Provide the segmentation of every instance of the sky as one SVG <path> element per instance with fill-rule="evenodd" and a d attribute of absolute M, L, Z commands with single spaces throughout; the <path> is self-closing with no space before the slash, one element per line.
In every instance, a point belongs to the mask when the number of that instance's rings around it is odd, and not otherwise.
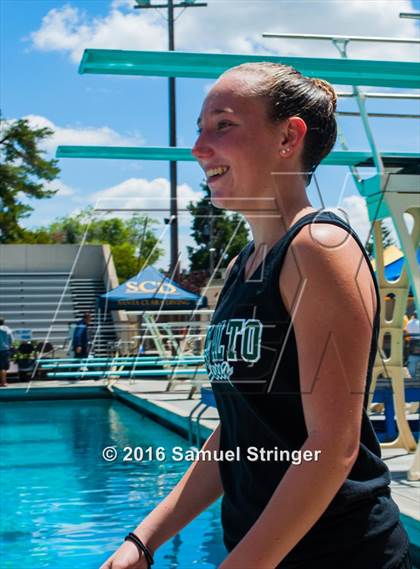
<path fill-rule="evenodd" d="M 53 157 L 59 145 L 168 146 L 168 115 L 167 78 L 94 75 L 79 75 L 78 68 L 84 49 L 89 48 L 162 51 L 167 49 L 167 26 L 165 10 L 134 10 L 134 0 L 0 0 L 0 104 L 3 116 L 10 120 L 26 117 L 35 126 L 49 126 L 55 133 L 45 146 L 46 156 Z M 180 51 L 336 58 L 340 55 L 330 41 L 262 38 L 262 32 L 277 32 L 419 38 L 420 21 L 399 18 L 399 13 L 420 11 L 420 0 L 207 0 L 208 6 L 176 10 L 176 49 Z M 109 203 L 125 208 L 134 202 L 141 208 L 169 206 L 169 164 L 155 161 L 60 159 L 61 175 L 51 186 L 60 190 L 51 200 L 31 201 L 34 211 L 24 224 L 30 228 L 46 225 L 60 216 L 76 213 L 90 205 Z M 352 226 L 365 242 L 370 226 L 366 207 L 346 168 L 322 166 L 317 169 L 317 178 L 326 207 L 345 209 Z M 207 79 L 177 79 L 177 116 L 178 146 L 191 147 L 196 137 L 196 121 L 204 98 L 213 81 Z M 371 118 L 371 125 L 380 151 L 420 152 L 420 130 L 417 120 Z M 354 42 L 348 46 L 348 56 L 355 59 L 418 61 L 420 56 L 419 45 Z M 180 207 L 203 196 L 200 185 L 204 178 L 199 164 L 192 162 L 178 164 L 178 194 Z M 339 124 L 350 150 L 370 150 L 360 118 L 339 118 Z M 371 112 L 420 113 L 420 100 L 403 101 L 367 99 L 367 109 Z M 190 235 L 191 218 L 184 214 L 179 221 L 179 239 L 182 268 L 188 268 L 186 245 L 195 245 Z M 166 268 L 169 262 L 169 231 L 163 220 L 168 214 L 151 213 L 158 221 L 154 230 L 165 248 L 165 256 L 160 259 L 159 266 Z M 356 101 L 342 97 L 337 108 L 342 111 L 357 111 Z M 314 207 L 322 206 L 313 182 L 307 191 Z M 367 92 L 387 91 L 379 88 L 362 87 Z M 335 86 L 339 92 L 349 91 L 349 87 Z"/>

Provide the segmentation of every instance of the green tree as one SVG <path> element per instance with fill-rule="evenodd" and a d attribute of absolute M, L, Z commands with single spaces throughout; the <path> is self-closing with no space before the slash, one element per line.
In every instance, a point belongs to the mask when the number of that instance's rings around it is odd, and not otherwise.
<path fill-rule="evenodd" d="M 110 245 L 119 280 L 125 280 L 133 276 L 148 265 L 153 265 L 165 251 L 157 245 L 157 239 L 152 230 L 157 221 L 148 217 L 134 215 L 126 221 L 116 217 L 108 218 L 101 218 L 101 215 L 95 212 L 93 207 L 89 207 L 76 214 L 62 217 L 55 220 L 47 227 L 40 228 L 26 234 L 27 242 L 38 243 L 71 243 L 102 244 L 106 243 Z"/>
<path fill-rule="evenodd" d="M 198 247 L 187 247 L 191 271 L 205 270 L 210 272 L 211 260 L 211 248 L 213 248 L 213 268 L 221 259 L 220 268 L 226 268 L 231 258 L 239 253 L 249 240 L 247 227 L 244 218 L 238 213 L 229 214 L 225 211 L 214 207 L 210 199 L 210 189 L 203 183 L 202 188 L 204 192 L 203 198 L 194 205 L 191 201 L 187 207 L 193 217 L 192 235 Z M 232 240 L 228 249 L 226 248 L 231 239 Z"/>
<path fill-rule="evenodd" d="M 40 228 L 36 230 L 25 230 L 21 238 L 16 241 L 17 243 L 32 244 L 52 244 L 57 243 L 57 238 L 49 232 L 48 228 Z"/>
<path fill-rule="evenodd" d="M 390 228 L 382 222 L 381 225 L 382 241 L 385 248 L 391 245 L 395 245 L 395 242 L 392 236 Z M 369 256 L 372 258 L 374 257 L 373 234 L 372 233 L 365 247 L 366 251 L 367 251 Z"/>
<path fill-rule="evenodd" d="M 113 259 L 120 282 L 125 281 L 139 272 L 141 265 L 138 257 L 136 254 L 136 250 L 135 246 L 129 243 L 123 243 L 121 244 L 111 246 L 112 254 Z"/>
<path fill-rule="evenodd" d="M 57 190 L 47 190 L 44 186 L 45 182 L 50 182 L 57 178 L 60 172 L 55 159 L 47 160 L 43 157 L 44 151 L 39 148 L 40 143 L 52 135 L 53 131 L 48 128 L 32 128 L 27 119 L 21 119 L 10 122 L 3 119 L 0 113 L 0 193 L 1 197 L 0 212 L 0 243 L 13 243 L 24 237 L 25 231 L 20 224 L 21 220 L 29 216 L 33 208 L 25 200 L 33 198 L 38 199 L 48 198 L 54 195 Z"/>

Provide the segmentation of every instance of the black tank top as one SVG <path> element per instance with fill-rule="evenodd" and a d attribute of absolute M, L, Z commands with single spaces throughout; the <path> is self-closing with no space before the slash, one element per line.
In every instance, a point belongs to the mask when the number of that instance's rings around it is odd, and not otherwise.
<path fill-rule="evenodd" d="M 350 233 L 359 245 L 370 267 L 375 286 L 377 302 L 368 366 L 359 455 L 348 477 L 320 519 L 278 566 L 283 569 L 312 568 L 393 569 L 405 554 L 408 546 L 408 538 L 399 521 L 399 510 L 389 494 L 390 473 L 381 457 L 379 444 L 366 412 L 366 408 L 379 331 L 380 299 L 376 279 L 367 254 L 358 237 L 348 224 L 332 212 L 311 212 L 299 219 L 271 249 L 250 279 L 245 282 L 244 273 L 246 262 L 254 247 L 252 241 L 241 251 L 220 294 L 205 342 L 205 361 L 221 420 L 220 451 L 233 450 L 237 459 L 218 462 L 224 489 L 222 504 L 222 522 L 225 544 L 229 552 L 242 539 L 262 512 L 291 463 L 300 459 L 296 453 L 305 442 L 307 435 L 300 392 L 297 349 L 291 320 L 279 292 L 279 275 L 288 248 L 292 240 L 303 226 L 312 222 L 338 225 Z M 270 456 L 270 460 L 254 460 L 260 449 L 289 452 Z"/>

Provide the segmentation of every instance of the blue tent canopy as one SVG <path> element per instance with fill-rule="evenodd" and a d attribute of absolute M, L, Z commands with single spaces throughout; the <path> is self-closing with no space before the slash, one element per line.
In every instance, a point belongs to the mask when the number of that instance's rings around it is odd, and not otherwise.
<path fill-rule="evenodd" d="M 403 255 L 402 257 L 389 264 L 385 268 L 385 275 L 388 281 L 392 281 L 397 280 L 400 276 L 402 272 L 405 261 L 405 257 Z M 420 247 L 417 250 L 417 261 L 420 266 Z"/>
<path fill-rule="evenodd" d="M 173 281 L 152 267 L 147 267 L 125 283 L 102 295 L 98 299 L 98 305 L 100 309 L 137 311 L 146 310 L 157 310 L 161 308 L 165 310 L 178 309 L 192 310 L 196 308 L 204 308 L 208 305 L 206 296 L 200 296 L 184 289 Z"/>

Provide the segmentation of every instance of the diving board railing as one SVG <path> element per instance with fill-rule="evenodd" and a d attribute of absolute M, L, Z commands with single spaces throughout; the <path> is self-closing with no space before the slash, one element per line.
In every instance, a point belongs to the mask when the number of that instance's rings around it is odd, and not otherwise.
<path fill-rule="evenodd" d="M 208 322 L 203 319 L 208 319 L 215 312 L 211 309 L 196 308 L 188 310 L 161 310 L 139 311 L 132 311 L 131 314 L 143 316 L 143 325 L 148 333 L 147 335 L 152 337 L 162 357 L 165 353 L 164 341 L 169 341 L 171 345 L 175 350 L 178 358 L 183 358 L 190 349 L 187 344 L 190 339 L 205 336 L 190 333 L 191 328 L 194 329 L 208 326 Z M 184 334 L 174 334 L 173 329 L 176 326 L 180 326 L 180 322 L 157 322 L 157 318 L 168 315 L 173 315 L 189 317 L 189 322 L 187 326 L 187 332 Z M 177 378 L 173 378 L 167 385 L 167 391 L 173 390 L 177 382 Z M 200 320 L 194 320 L 198 316 Z M 164 332 L 165 336 L 161 333 Z"/>
<path fill-rule="evenodd" d="M 334 42 L 348 43 L 351 42 L 357 42 L 388 43 L 420 44 L 420 39 L 416 38 L 403 38 L 389 37 L 367 36 L 336 35 L 318 34 L 282 33 L 268 32 L 264 32 L 261 37 L 268 38 L 301 39 L 328 40 Z"/>
<path fill-rule="evenodd" d="M 414 93 L 389 93 L 369 92 L 363 91 L 363 98 L 390 99 L 397 99 L 416 100 L 420 99 L 420 94 Z M 335 92 L 339 98 L 344 97 L 354 97 L 354 93 L 348 92 Z"/>
<path fill-rule="evenodd" d="M 188 438 L 190 445 L 194 445 L 193 424 L 195 420 L 196 447 L 200 449 L 202 440 L 200 420 L 205 412 L 210 408 L 216 408 L 216 401 L 211 387 L 201 386 L 200 393 L 200 398 L 197 404 L 191 411 L 188 418 L 189 425 Z"/>

